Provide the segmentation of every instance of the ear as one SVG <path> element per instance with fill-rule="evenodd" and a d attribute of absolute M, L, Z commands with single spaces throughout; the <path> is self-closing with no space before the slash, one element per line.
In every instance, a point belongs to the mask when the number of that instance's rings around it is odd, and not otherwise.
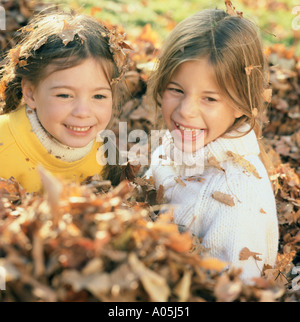
<path fill-rule="evenodd" d="M 234 116 L 235 118 L 239 118 L 244 115 L 244 113 L 236 109 L 234 109 Z"/>
<path fill-rule="evenodd" d="M 23 96 L 24 100 L 28 107 L 32 108 L 30 109 L 35 109 L 36 107 L 36 105 L 34 97 L 35 86 L 29 81 L 25 79 L 22 79 L 21 83 Z"/>

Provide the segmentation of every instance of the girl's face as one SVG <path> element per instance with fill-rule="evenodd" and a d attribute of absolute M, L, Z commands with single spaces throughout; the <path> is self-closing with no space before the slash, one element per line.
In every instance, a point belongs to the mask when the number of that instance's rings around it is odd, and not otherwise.
<path fill-rule="evenodd" d="M 78 65 L 67 69 L 51 72 L 52 65 L 48 66 L 50 74 L 39 82 L 37 86 L 32 85 L 29 81 L 24 80 L 22 86 L 24 99 L 27 105 L 32 109 L 36 109 L 39 120 L 45 129 L 56 139 L 63 144 L 73 148 L 84 147 L 95 138 L 98 132 L 106 128 L 110 120 L 112 113 L 112 95 L 111 88 L 101 64 L 92 58 L 88 58 Z"/>
<path fill-rule="evenodd" d="M 221 94 L 216 82 L 212 68 L 206 59 L 183 62 L 175 71 L 167 87 L 162 96 L 162 111 L 163 117 L 169 130 L 173 136 L 175 145 L 180 149 L 186 152 L 193 152 L 213 141 L 225 133 L 230 126 L 234 123 L 235 119 L 242 116 L 244 114 L 235 110 L 224 98 Z"/>

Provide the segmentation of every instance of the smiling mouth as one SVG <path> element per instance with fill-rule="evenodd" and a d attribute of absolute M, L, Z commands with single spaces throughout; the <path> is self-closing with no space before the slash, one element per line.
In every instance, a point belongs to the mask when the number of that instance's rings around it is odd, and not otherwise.
<path fill-rule="evenodd" d="M 65 123 L 65 126 L 69 129 L 73 131 L 80 132 L 85 132 L 89 130 L 92 126 L 82 127 L 67 125 Z"/>
<path fill-rule="evenodd" d="M 195 137 L 199 135 L 203 132 L 204 132 L 204 129 L 195 128 L 185 127 L 182 125 L 176 122 L 174 122 L 177 129 L 181 131 L 184 131 L 185 135 L 189 135 L 190 136 Z"/>

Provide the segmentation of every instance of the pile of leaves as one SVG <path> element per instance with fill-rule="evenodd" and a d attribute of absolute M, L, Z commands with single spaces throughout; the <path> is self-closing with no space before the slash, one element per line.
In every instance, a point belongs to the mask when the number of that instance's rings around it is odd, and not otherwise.
<path fill-rule="evenodd" d="M 273 93 L 264 128 L 264 142 L 274 165 L 272 180 L 277 191 L 276 197 L 280 232 L 279 251 L 275 268 L 265 267 L 262 277 L 255 279 L 253 285 L 247 285 L 242 282 L 239 271 L 228 272 L 224 270 L 227 264 L 209 256 L 201 241 L 187 232 L 180 235 L 177 227 L 172 221 L 172 210 L 164 205 L 163 190 L 156 190 L 152 181 L 140 178 L 145 168 L 127 165 L 123 181 L 116 187 L 96 176 L 88 179 L 81 185 L 62 182 L 41 169 L 44 186 L 44 193 L 28 194 L 14 179 L 0 180 L 0 267 L 4 267 L 6 272 L 6 291 L 0 291 L 0 301 L 242 301 L 300 301 L 299 278 L 297 269 L 300 265 L 300 105 L 300 63 L 292 48 L 274 46 L 267 49 L 270 67 L 270 81 Z M 125 77 L 129 93 L 113 128 L 117 135 L 119 121 L 127 121 L 128 133 L 134 129 L 142 129 L 150 134 L 157 121 L 153 107 L 146 98 L 146 83 L 157 53 L 157 36 L 148 24 L 139 36 L 130 43 L 132 63 Z M 22 24 L 28 19 L 21 11 L 22 5 L 28 7 L 30 1 L 19 1 L 7 0 L 5 5 L 14 5 L 17 10 L 8 10 L 12 16 L 16 11 L 25 18 Z M 10 33 L 1 33 L 1 47 L 2 51 L 10 48 Z M 243 253 L 243 259 L 256 255 L 245 249 Z"/>
<path fill-rule="evenodd" d="M 192 236 L 188 232 L 180 234 L 177 227 L 172 221 L 172 211 L 168 210 L 157 217 L 154 206 L 145 200 L 151 191 L 153 201 L 159 197 L 150 181 L 138 179 L 132 181 L 124 180 L 114 189 L 98 178 L 91 178 L 89 183 L 81 186 L 61 182 L 42 170 L 45 194 L 29 195 L 13 180 L 0 180 L 1 194 L 0 214 L 1 222 L 0 265 L 6 269 L 6 290 L 0 293 L 1 301 L 178 301 L 275 301 L 284 295 L 284 288 L 271 279 L 257 278 L 253 286 L 243 284 L 239 277 L 240 272 L 222 272 L 227 264 L 214 258 L 210 258 L 198 239 Z M 254 254 L 245 252 L 245 259 Z"/>

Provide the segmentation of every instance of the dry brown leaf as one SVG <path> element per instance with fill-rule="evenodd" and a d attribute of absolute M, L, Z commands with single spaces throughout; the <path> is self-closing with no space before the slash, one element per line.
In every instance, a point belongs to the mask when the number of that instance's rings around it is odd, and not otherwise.
<path fill-rule="evenodd" d="M 151 300 L 155 302 L 166 302 L 171 292 L 166 280 L 166 279 L 146 267 L 137 257 L 134 253 L 130 253 L 128 257 L 128 261 L 130 265 L 133 272 L 137 274 L 143 285 Z"/>
<path fill-rule="evenodd" d="M 236 205 L 235 204 L 232 196 L 228 194 L 223 193 L 218 191 L 217 191 L 213 193 L 212 196 L 214 199 L 222 203 L 232 207 Z"/>
<path fill-rule="evenodd" d="M 205 257 L 200 259 L 200 267 L 206 270 L 219 272 L 223 271 L 227 266 L 228 268 L 228 263 L 221 260 L 217 258 L 213 257 Z"/>
<path fill-rule="evenodd" d="M 186 186 L 185 182 L 181 179 L 179 177 L 175 177 L 174 180 L 179 184 L 184 187 Z"/>
<path fill-rule="evenodd" d="M 205 181 L 205 178 L 202 178 L 198 176 L 192 176 L 185 178 L 186 181 L 193 182 L 201 182 Z"/>
<path fill-rule="evenodd" d="M 272 89 L 264 89 L 263 94 L 262 94 L 265 101 L 269 103 L 271 102 L 272 94 Z"/>
<path fill-rule="evenodd" d="M 61 33 L 58 34 L 58 35 L 61 39 L 64 45 L 67 46 L 68 43 L 74 40 L 75 35 L 79 32 L 80 28 L 80 26 L 78 26 L 74 27 L 70 25 L 65 21 L 64 20 L 64 25 Z"/>
<path fill-rule="evenodd" d="M 237 163 L 242 167 L 248 172 L 253 174 L 256 178 L 261 179 L 261 178 L 258 173 L 256 169 L 250 162 L 245 159 L 240 155 L 232 152 L 233 151 L 227 151 L 227 155 L 232 158 L 233 158 L 233 161 Z"/>
<path fill-rule="evenodd" d="M 214 291 L 217 298 L 217 301 L 227 302 L 231 302 L 237 299 L 241 293 L 243 284 L 241 280 L 238 278 L 232 280 L 229 276 L 228 274 L 222 274 L 218 280 Z"/>
<path fill-rule="evenodd" d="M 19 63 L 19 59 L 21 51 L 21 47 L 20 45 L 15 48 L 11 49 L 9 52 L 10 59 L 11 59 L 14 65 L 17 65 Z"/>
<path fill-rule="evenodd" d="M 165 191 L 164 190 L 164 186 L 162 185 L 161 184 L 157 190 L 156 199 L 157 204 L 162 204 L 164 201 L 164 195 Z"/>
<path fill-rule="evenodd" d="M 250 248 L 244 247 L 240 252 L 239 256 L 239 260 L 247 260 L 250 258 L 248 257 L 253 257 L 255 260 L 260 261 L 262 260 L 257 256 L 262 254 L 254 252 L 253 252 L 248 249 Z"/>
<path fill-rule="evenodd" d="M 236 15 L 235 11 L 235 7 L 233 5 L 231 1 L 227 0 L 225 0 L 226 10 L 226 11 L 228 14 L 233 16 Z"/>
<path fill-rule="evenodd" d="M 214 156 L 212 156 L 208 158 L 208 164 L 214 167 L 215 167 L 221 171 L 225 172 L 223 171 L 225 171 L 221 166 L 220 164 Z"/>
<path fill-rule="evenodd" d="M 174 293 L 177 295 L 178 299 L 181 302 L 187 302 L 190 296 L 190 291 L 192 279 L 192 271 L 188 270 L 185 270 L 183 276 L 175 287 L 174 289 Z"/>
<path fill-rule="evenodd" d="M 250 76 L 253 69 L 254 69 L 253 65 L 252 65 L 245 67 L 246 75 L 249 76 Z"/>

